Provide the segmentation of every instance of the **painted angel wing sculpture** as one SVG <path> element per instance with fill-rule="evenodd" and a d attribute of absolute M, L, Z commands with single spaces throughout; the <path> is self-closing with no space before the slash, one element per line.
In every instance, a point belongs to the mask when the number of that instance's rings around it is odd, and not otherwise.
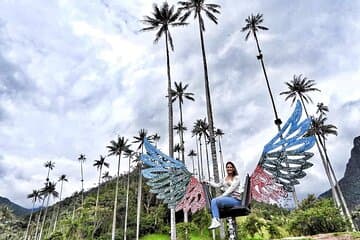
<path fill-rule="evenodd" d="M 302 113 L 302 107 L 300 101 L 297 101 L 295 109 L 291 116 L 275 137 L 268 142 L 264 147 L 260 160 L 252 175 L 251 182 L 252 197 L 256 200 L 265 202 L 276 201 L 280 198 L 286 196 L 288 192 L 292 192 L 294 188 L 293 186 L 299 183 L 298 179 L 303 178 L 306 174 L 303 170 L 310 168 L 313 164 L 307 161 L 313 156 L 313 153 L 306 151 L 312 148 L 315 142 L 315 136 L 304 136 L 311 124 L 311 120 L 308 118 L 302 121 L 300 121 Z"/>
<path fill-rule="evenodd" d="M 192 176 L 188 185 L 184 196 L 181 201 L 177 204 L 175 211 L 178 211 L 183 210 L 183 212 L 187 213 L 191 211 L 192 215 L 193 214 L 206 206 L 206 198 L 203 186 L 202 185 L 196 178 Z"/>
<path fill-rule="evenodd" d="M 188 171 L 183 163 L 168 156 L 164 154 L 153 146 L 145 139 L 144 145 L 148 154 L 142 154 L 141 159 L 142 161 L 147 168 L 143 169 L 142 174 L 147 179 L 147 183 L 150 187 L 150 192 L 155 193 L 158 199 L 162 199 L 170 207 L 175 207 L 178 202 L 182 199 L 184 195 L 191 176 L 191 173 Z"/>

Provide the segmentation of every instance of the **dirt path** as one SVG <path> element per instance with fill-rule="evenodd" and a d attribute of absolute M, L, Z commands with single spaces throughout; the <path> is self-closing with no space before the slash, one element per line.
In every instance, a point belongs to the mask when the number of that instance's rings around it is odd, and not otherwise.
<path fill-rule="evenodd" d="M 331 234 L 321 234 L 313 236 L 312 235 L 312 239 L 325 240 L 351 240 L 360 239 L 360 237 L 351 236 L 350 234 L 336 235 L 338 234 L 329 233 Z"/>
<path fill-rule="evenodd" d="M 310 239 L 323 240 L 360 240 L 360 235 L 358 236 L 352 236 L 351 234 L 343 233 L 330 233 L 326 234 L 320 234 L 311 236 L 297 237 L 292 237 L 281 239 L 284 240 L 306 240 Z"/>

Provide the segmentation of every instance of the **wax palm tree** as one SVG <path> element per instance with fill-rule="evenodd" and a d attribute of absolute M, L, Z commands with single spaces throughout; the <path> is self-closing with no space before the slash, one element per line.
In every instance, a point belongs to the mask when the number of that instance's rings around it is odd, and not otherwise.
<path fill-rule="evenodd" d="M 105 181 L 109 181 L 112 177 L 109 175 L 109 171 L 107 171 L 102 175 L 102 179 Z"/>
<path fill-rule="evenodd" d="M 108 180 L 109 182 L 112 178 L 112 177 L 109 173 L 109 171 L 105 171 L 107 172 L 103 173 L 102 177 L 101 177 L 103 182 L 105 182 L 105 188 L 107 188 L 108 184 Z"/>
<path fill-rule="evenodd" d="M 316 143 L 320 157 L 322 161 L 325 172 L 328 178 L 329 183 L 332 190 L 333 199 L 336 204 L 342 208 L 343 212 L 347 215 L 347 208 L 345 200 L 343 200 L 343 195 L 339 186 L 328 155 L 326 151 L 325 140 L 325 134 L 322 140 L 322 128 L 325 124 L 326 118 L 324 117 L 328 111 L 328 107 L 323 104 L 319 102 L 317 112 L 321 115 L 317 118 L 312 117 L 312 126 L 306 135 L 315 135 Z M 289 89 L 280 93 L 280 95 L 286 95 L 285 100 L 291 99 L 293 103 L 298 97 L 300 100 L 307 117 L 309 118 L 309 116 L 305 103 L 312 103 L 312 99 L 310 97 L 307 93 L 317 91 L 321 91 L 315 87 L 315 81 L 304 77 L 300 74 L 299 76 L 294 75 L 291 81 L 285 83 Z M 326 135 L 331 134 L 337 134 L 335 125 L 326 125 L 325 129 L 328 131 Z"/>
<path fill-rule="evenodd" d="M 142 31 L 151 31 L 155 30 L 157 31 L 154 43 L 157 43 L 162 36 L 165 35 L 166 58 L 167 66 L 168 94 L 167 92 L 168 100 L 168 121 L 169 143 L 168 150 L 169 148 L 169 156 L 173 158 L 173 114 L 171 94 L 171 79 L 170 68 L 169 45 L 170 45 L 172 51 L 174 49 L 173 42 L 170 32 L 169 27 L 182 26 L 188 23 L 178 21 L 180 11 L 176 11 L 174 6 L 169 6 L 167 2 L 164 2 L 160 8 L 157 4 L 153 4 L 153 11 L 152 16 L 145 16 L 143 22 L 145 24 L 149 26 L 144 28 L 143 27 Z M 171 226 L 171 238 L 172 240 L 176 239 L 175 222 Z M 172 223 L 175 218 L 175 211 L 173 208 L 171 211 L 171 215 Z M 139 231 L 138 228 L 138 223 L 137 225 L 137 240 L 138 240 Z"/>
<path fill-rule="evenodd" d="M 197 137 L 196 138 L 197 146 L 199 154 L 198 164 L 199 178 L 201 180 L 205 179 L 204 178 L 203 169 L 202 150 L 202 144 L 201 137 L 203 133 L 202 134 L 201 125 L 200 127 L 202 119 L 198 119 L 194 124 L 192 131 L 193 136 Z M 199 165 L 200 163 L 200 167 Z"/>
<path fill-rule="evenodd" d="M 137 202 L 137 221 L 136 234 L 136 238 L 137 240 L 139 239 L 140 231 L 140 217 L 141 213 L 142 193 L 142 162 L 138 161 L 139 172 L 138 177 L 138 186 L 137 193 L 138 191 Z M 138 136 L 134 136 L 135 141 L 134 139 L 133 143 L 137 143 L 139 144 L 137 148 L 138 152 L 141 148 L 141 154 L 143 154 L 143 148 L 145 139 L 146 139 L 150 142 L 152 142 L 152 137 L 148 135 L 147 130 L 143 129 L 139 129 Z"/>
<path fill-rule="evenodd" d="M 188 154 L 189 158 L 190 157 L 192 161 L 192 169 L 193 169 L 192 173 L 194 174 L 195 172 L 195 168 L 194 157 L 198 155 L 196 154 L 195 150 L 191 149 Z"/>
<path fill-rule="evenodd" d="M 33 206 L 32 204 L 31 212 L 28 223 L 27 228 L 25 234 L 24 240 L 26 240 L 28 239 L 28 235 L 31 223 L 33 213 L 35 205 L 35 204 L 37 201 L 42 199 L 41 194 L 40 196 L 40 191 L 38 190 L 33 190 L 33 192 L 27 195 L 27 198 L 31 198 L 32 200 Z"/>
<path fill-rule="evenodd" d="M 50 171 L 54 169 L 55 165 L 55 162 L 50 161 L 46 161 L 44 165 L 45 168 L 48 168 L 46 180 L 46 182 L 49 182 L 50 172 Z M 38 235 L 38 231 L 40 226 L 40 222 L 42 213 L 42 209 L 45 203 L 45 197 L 43 197 L 43 199 L 40 210 L 38 216 L 36 227 L 35 234 L 35 239 Z M 41 196 L 44 196 L 44 194 L 45 193 L 41 192 Z"/>
<path fill-rule="evenodd" d="M 182 120 L 179 121 L 177 125 L 174 126 L 174 130 L 176 130 L 176 132 L 179 136 L 180 140 L 179 147 L 181 155 L 181 160 L 185 165 L 184 150 L 184 142 L 183 137 L 184 131 L 188 130 L 187 129 L 183 124 Z M 175 150 L 175 145 L 174 147 L 174 152 Z M 177 158 L 180 160 L 180 157 Z"/>
<path fill-rule="evenodd" d="M 47 200 L 47 204 L 46 205 L 44 214 L 40 231 L 39 235 L 38 240 L 41 240 L 42 238 L 43 229 L 45 224 L 45 221 L 47 216 L 47 212 L 49 204 L 50 198 L 52 197 L 57 198 L 59 194 L 56 190 L 56 183 L 48 182 L 45 185 L 45 186 L 41 191 L 44 195 Z"/>
<path fill-rule="evenodd" d="M 211 151 L 215 181 L 218 182 L 219 180 L 217 157 L 215 142 L 214 126 L 213 115 L 210 92 L 210 87 L 208 75 L 208 70 L 205 49 L 204 37 L 205 27 L 203 16 L 204 13 L 213 23 L 217 24 L 218 22 L 216 14 L 220 14 L 220 5 L 215 4 L 205 3 L 205 0 L 189 0 L 185 1 L 179 1 L 180 9 L 184 14 L 181 16 L 181 21 L 185 21 L 192 13 L 194 13 L 194 17 L 198 19 L 198 22 L 202 55 L 203 62 L 205 91 L 207 111 L 207 116 L 209 124 L 209 136 L 211 148 Z"/>
<path fill-rule="evenodd" d="M 195 101 L 194 97 L 193 96 L 194 94 L 186 91 L 189 85 L 187 84 L 186 84 L 183 86 L 182 82 L 177 83 L 176 81 L 175 83 L 175 88 L 176 89 L 172 90 L 172 102 L 178 100 L 179 105 L 180 119 L 180 125 L 183 126 L 183 115 L 182 106 L 184 102 L 185 99 L 187 99 L 191 101 Z M 184 150 L 185 152 L 184 145 L 184 135 L 183 131 L 180 131 L 180 143 L 182 146 L 181 159 L 184 164 Z"/>
<path fill-rule="evenodd" d="M 210 142 L 209 128 L 209 124 L 206 121 L 206 119 L 200 121 L 200 130 L 202 133 L 203 138 L 204 140 L 204 144 L 206 156 L 207 166 L 208 178 L 209 182 L 211 178 L 210 168 L 210 165 L 208 153 L 208 145 Z M 215 176 L 215 173 L 214 174 Z"/>
<path fill-rule="evenodd" d="M 176 143 L 174 146 L 174 153 L 177 153 L 178 155 L 176 159 L 179 160 L 180 160 L 180 152 L 182 151 L 180 143 Z"/>
<path fill-rule="evenodd" d="M 48 162 L 45 162 L 44 167 L 47 168 L 48 168 L 48 170 L 46 180 L 48 183 L 49 179 L 50 171 L 54 169 L 55 165 L 55 162 L 50 161 L 46 161 Z"/>
<path fill-rule="evenodd" d="M 215 134 L 218 138 L 219 152 L 220 158 L 220 162 L 222 177 L 225 177 L 225 173 L 223 157 L 221 141 L 222 137 L 224 134 L 224 133 L 221 129 L 217 128 Z"/>
<path fill-rule="evenodd" d="M 127 144 L 128 140 L 123 137 L 118 136 L 117 140 L 111 140 L 109 146 L 107 146 L 109 152 L 109 156 L 118 156 L 117 176 L 116 183 L 115 195 L 114 206 L 113 216 L 112 231 L 112 240 L 115 240 L 116 220 L 117 204 L 119 179 L 120 173 L 120 165 L 121 157 L 122 153 L 126 151 L 129 147 L 131 145 Z"/>
<path fill-rule="evenodd" d="M 279 132 L 281 129 L 281 124 L 282 122 L 278 115 L 273 96 L 268 78 L 266 71 L 262 53 L 260 47 L 258 39 L 257 32 L 260 30 L 268 30 L 268 28 L 262 25 L 263 21 L 263 15 L 259 13 L 256 15 L 252 15 L 245 19 L 246 25 L 242 28 L 242 32 L 247 32 L 245 38 L 247 41 L 252 32 L 254 39 L 255 39 L 258 52 L 257 59 L 260 60 L 265 79 L 268 91 L 271 101 L 275 117 L 275 118 L 274 122 L 277 127 Z M 297 196 L 296 194 L 295 187 L 293 187 L 292 195 L 296 207 L 298 204 Z M 288 166 L 288 164 L 286 161 L 286 166 Z"/>
<path fill-rule="evenodd" d="M 325 104 L 321 102 L 322 103 L 318 103 L 317 105 L 317 109 L 316 113 L 319 113 L 321 116 L 326 115 L 329 110 L 327 106 L 323 105 Z"/>
<path fill-rule="evenodd" d="M 330 124 L 324 124 L 328 120 L 322 113 L 316 118 L 312 117 L 312 123 L 311 127 L 306 135 L 315 135 L 317 138 L 323 151 L 323 155 L 320 154 L 323 160 L 324 167 L 329 180 L 330 186 L 331 184 L 333 198 L 336 204 L 341 207 L 342 211 L 350 223 L 353 231 L 357 230 L 356 229 L 346 202 L 343 195 L 335 173 L 331 164 L 327 151 L 326 145 L 327 135 L 337 135 L 337 126 Z M 325 107 L 327 110 L 327 106 L 322 106 Z"/>
<path fill-rule="evenodd" d="M 125 212 L 124 229 L 124 240 L 128 239 L 127 238 L 127 223 L 128 217 L 129 199 L 129 193 L 130 179 L 130 175 L 131 161 L 133 157 L 136 157 L 136 153 L 130 149 L 127 149 L 124 153 L 124 157 L 127 157 L 128 159 L 128 167 L 127 182 L 126 199 Z"/>
<path fill-rule="evenodd" d="M 168 98 L 168 116 L 169 146 L 169 155 L 173 158 L 173 114 L 171 94 L 171 78 L 170 67 L 169 48 L 169 44 L 172 51 L 174 49 L 173 40 L 170 31 L 170 27 L 182 26 L 188 24 L 183 22 L 178 21 L 180 13 L 179 11 L 176 11 L 174 6 L 169 6 L 168 2 L 164 2 L 160 8 L 157 4 L 153 4 L 153 11 L 152 16 L 145 16 L 142 22 L 149 27 L 142 28 L 141 31 L 151 31 L 156 30 L 156 36 L 154 42 L 157 43 L 164 34 L 165 36 L 166 58 L 167 62 Z"/>
<path fill-rule="evenodd" d="M 324 115 L 321 114 L 320 116 L 316 118 L 312 118 L 312 125 L 308 132 L 309 135 L 315 135 L 319 136 L 319 141 L 324 150 L 325 151 L 326 151 L 326 147 L 325 143 L 327 139 L 327 136 L 331 134 L 337 136 L 337 127 L 334 125 L 330 124 L 326 124 L 324 123 L 328 120 L 327 119 Z"/>
<path fill-rule="evenodd" d="M 159 135 L 156 133 L 152 135 L 152 140 L 154 141 L 155 145 L 156 148 L 157 146 L 157 145 L 160 140 L 160 135 Z"/>
<path fill-rule="evenodd" d="M 261 61 L 261 64 L 262 68 L 265 78 L 268 91 L 270 96 L 273 109 L 275 117 L 275 123 L 277 126 L 280 131 L 280 129 L 281 121 L 278 115 L 275 104 L 273 96 L 268 78 L 265 67 L 263 59 L 263 55 L 261 51 L 257 35 L 258 30 L 268 30 L 268 28 L 264 26 L 260 25 L 263 23 L 263 15 L 259 13 L 256 15 L 252 15 L 245 19 L 246 24 L 242 29 L 243 32 L 247 32 L 244 40 L 248 40 L 249 37 L 251 33 L 252 33 L 256 42 L 258 53 L 257 59 Z"/>
<path fill-rule="evenodd" d="M 292 105 L 296 99 L 300 99 L 303 108 L 308 119 L 310 117 L 307 110 L 305 103 L 312 102 L 311 98 L 307 94 L 308 92 L 321 91 L 315 87 L 315 80 L 310 80 L 304 76 L 303 78 L 301 74 L 297 76 L 295 74 L 290 82 L 285 82 L 285 83 L 289 89 L 280 93 L 280 95 L 286 95 L 285 100 L 292 100 Z M 323 124 L 321 121 L 322 116 L 318 119 L 312 118 L 312 126 L 308 133 L 308 134 L 312 134 L 316 136 L 316 143 L 324 168 L 325 172 L 327 176 L 332 190 L 333 198 L 336 204 L 340 207 L 340 200 L 338 195 L 336 192 L 335 185 L 332 179 L 331 173 L 328 166 L 332 166 L 330 162 L 327 162 L 325 154 L 324 154 L 318 139 L 321 136 L 316 134 L 316 129 L 320 129 L 318 124 Z M 322 105 L 321 109 L 325 108 Z"/>
<path fill-rule="evenodd" d="M 138 152 L 140 149 L 142 154 L 143 152 L 143 147 L 145 139 L 147 139 L 151 144 L 153 141 L 153 136 L 149 136 L 147 130 L 145 129 L 140 129 L 138 132 L 138 136 L 133 136 L 134 140 L 135 139 L 132 143 L 137 143 L 139 144 L 137 148 Z"/>
<path fill-rule="evenodd" d="M 101 181 L 101 176 L 103 167 L 109 168 L 109 163 L 105 161 L 107 157 L 100 155 L 99 159 L 94 160 L 93 166 L 96 167 L 99 172 L 98 183 L 97 193 L 95 209 L 95 220 L 96 222 L 97 211 L 98 207 L 99 197 Z"/>
<path fill-rule="evenodd" d="M 306 93 L 316 91 L 321 91 L 313 86 L 316 84 L 315 81 L 302 76 L 302 74 L 298 75 L 299 76 L 294 75 L 292 80 L 289 82 L 284 83 L 287 85 L 289 90 L 281 92 L 280 95 L 286 95 L 286 96 L 285 100 L 290 99 L 292 99 L 292 105 L 298 97 L 301 101 L 303 106 L 305 106 L 305 102 L 307 103 L 311 102 L 312 104 L 312 98 L 311 100 L 310 96 Z M 309 115 L 307 111 L 306 107 L 304 107 L 307 116 Z"/>
<path fill-rule="evenodd" d="M 56 212 L 54 224 L 53 229 L 54 232 L 56 230 L 57 222 L 60 210 L 61 202 L 62 199 L 63 185 L 64 182 L 68 182 L 67 176 L 64 174 L 63 174 L 59 177 L 58 182 L 61 182 L 60 191 L 58 206 Z"/>
<path fill-rule="evenodd" d="M 41 206 L 38 214 L 37 219 L 35 231 L 35 237 L 34 235 L 35 240 L 37 238 L 40 225 L 41 215 L 42 217 L 42 212 L 45 202 L 46 199 L 44 195 L 44 191 L 43 193 L 40 189 L 39 194 L 40 192 L 40 196 L 42 200 Z"/>
<path fill-rule="evenodd" d="M 81 194 L 82 208 L 84 204 L 84 181 L 83 174 L 84 176 L 83 171 L 83 164 L 86 160 L 86 156 L 84 154 L 80 154 L 78 158 L 79 163 L 80 161 L 81 169 Z"/>

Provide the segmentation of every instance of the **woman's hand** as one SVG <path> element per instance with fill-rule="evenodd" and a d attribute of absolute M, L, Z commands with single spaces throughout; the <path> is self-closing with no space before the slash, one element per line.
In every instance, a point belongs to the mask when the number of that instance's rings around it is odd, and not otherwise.
<path fill-rule="evenodd" d="M 210 181 L 205 180 L 200 181 L 204 184 L 207 184 L 208 186 L 209 182 Z"/>

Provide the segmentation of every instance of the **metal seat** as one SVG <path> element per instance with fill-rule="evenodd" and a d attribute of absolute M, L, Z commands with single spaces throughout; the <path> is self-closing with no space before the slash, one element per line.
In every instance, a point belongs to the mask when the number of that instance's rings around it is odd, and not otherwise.
<path fill-rule="evenodd" d="M 249 215 L 251 213 L 250 204 L 251 199 L 250 184 L 250 176 L 247 174 L 245 181 L 244 188 L 244 190 L 242 198 L 241 206 L 232 207 L 226 208 L 219 208 L 220 218 L 234 217 L 243 216 Z"/>

